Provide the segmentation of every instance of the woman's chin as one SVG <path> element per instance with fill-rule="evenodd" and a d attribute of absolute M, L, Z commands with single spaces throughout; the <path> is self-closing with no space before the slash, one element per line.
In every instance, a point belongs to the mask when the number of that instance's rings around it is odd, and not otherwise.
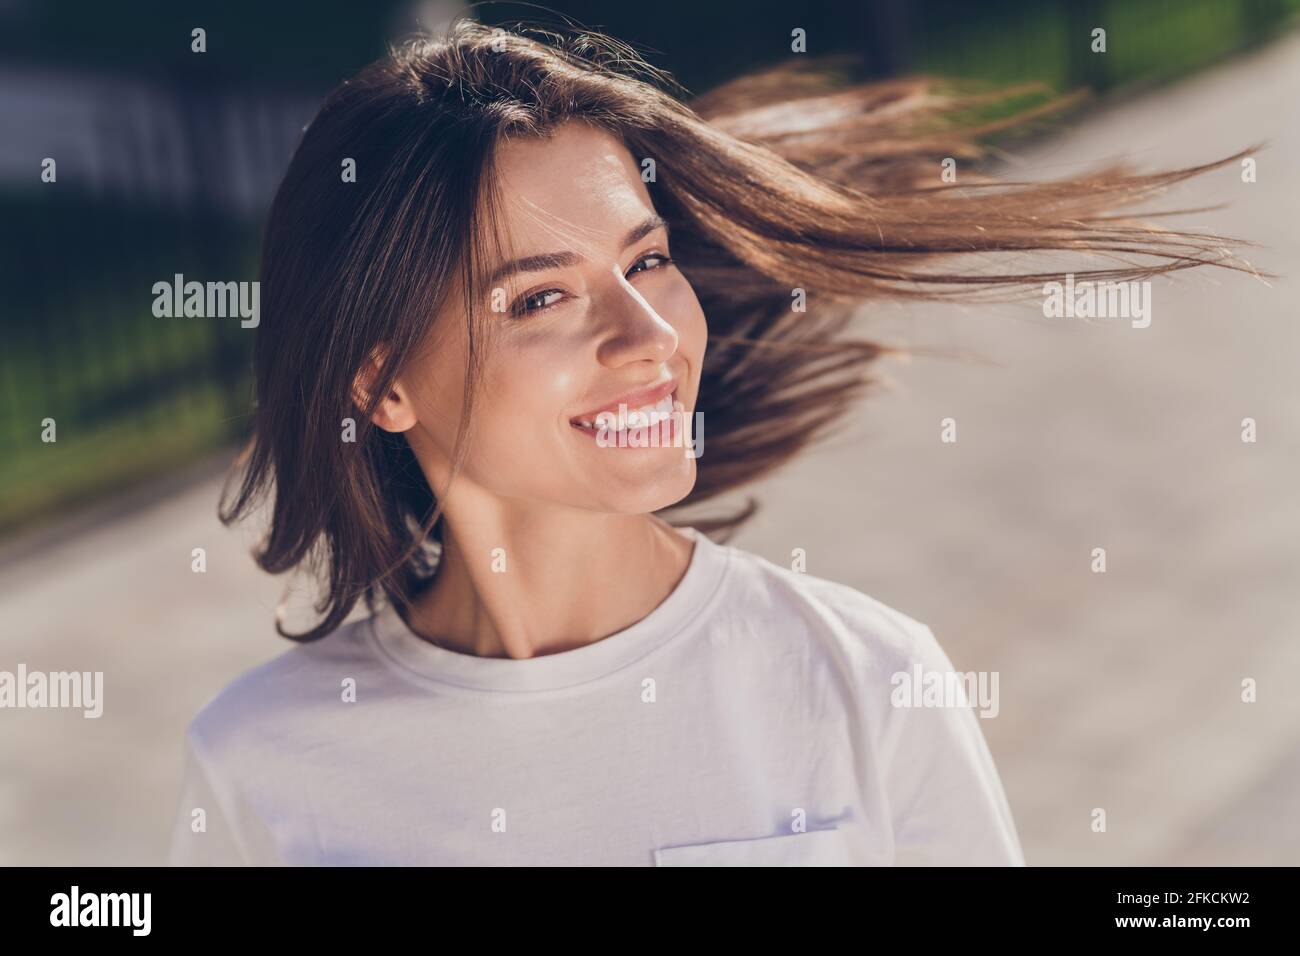
<path fill-rule="evenodd" d="M 621 514 L 648 514 L 670 507 L 683 501 L 693 490 L 696 479 L 695 459 L 683 457 L 675 457 L 663 467 L 646 468 L 644 461 L 639 472 L 635 474 L 613 469 L 597 478 L 587 505 L 603 512 Z"/>

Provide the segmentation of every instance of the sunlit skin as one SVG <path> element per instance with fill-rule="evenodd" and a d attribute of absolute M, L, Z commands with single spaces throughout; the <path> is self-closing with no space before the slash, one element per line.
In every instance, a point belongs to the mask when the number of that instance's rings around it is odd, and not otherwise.
<path fill-rule="evenodd" d="M 567 260 L 498 279 L 508 311 L 490 315 L 494 328 L 474 415 L 474 432 L 468 457 L 445 498 L 443 556 L 435 582 L 417 601 L 410 622 L 419 634 L 447 649 L 487 657 L 529 658 L 580 647 L 631 626 L 660 604 L 684 574 L 693 545 L 650 513 L 684 499 L 695 482 L 695 460 L 683 447 L 607 448 L 574 427 L 570 420 L 649 386 L 676 379 L 676 398 L 688 417 L 695 407 L 706 340 L 706 320 L 690 284 L 670 259 L 670 236 L 657 217 L 637 162 L 616 138 L 580 122 L 569 122 L 551 138 L 508 140 L 498 151 L 502 233 L 510 245 L 496 265 L 561 252 Z M 428 348 L 405 369 L 373 418 L 378 427 L 404 433 L 433 488 L 446 488 L 466 373 L 467 341 L 462 313 L 437 315 Z M 505 573 L 492 570 L 497 548 L 504 551 Z"/>

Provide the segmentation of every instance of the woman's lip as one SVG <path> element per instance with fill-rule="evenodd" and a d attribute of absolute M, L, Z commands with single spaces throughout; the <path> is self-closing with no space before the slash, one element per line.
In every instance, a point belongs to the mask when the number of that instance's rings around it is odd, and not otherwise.
<path fill-rule="evenodd" d="M 570 422 L 571 427 L 582 433 L 595 437 L 601 426 L 593 420 L 593 424 L 589 427 L 578 424 L 577 419 Z M 680 404 L 677 398 L 675 387 L 669 394 L 673 400 L 674 412 L 677 412 Z M 684 407 L 681 407 L 681 414 L 685 414 Z M 649 427 L 658 427 L 657 423 Z"/>
<path fill-rule="evenodd" d="M 676 391 L 678 383 L 676 379 L 670 378 L 659 384 L 628 393 L 603 406 L 570 418 L 571 424 L 581 421 L 595 422 L 598 416 L 603 412 L 618 413 L 621 405 L 625 405 L 630 410 L 653 404 Z"/>

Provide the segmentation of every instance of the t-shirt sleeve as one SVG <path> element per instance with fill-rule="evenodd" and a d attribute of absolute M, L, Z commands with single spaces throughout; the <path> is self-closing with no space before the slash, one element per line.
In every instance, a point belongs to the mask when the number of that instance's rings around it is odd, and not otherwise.
<path fill-rule="evenodd" d="M 172 828 L 167 860 L 168 866 L 236 866 L 277 864 L 272 843 L 249 810 L 217 773 L 200 740 L 191 727 L 185 737 L 185 766 L 180 798 Z"/>
<path fill-rule="evenodd" d="M 896 706 L 892 698 L 887 702 L 880 751 L 895 837 L 895 865 L 1024 866 L 1025 862 L 1010 808 L 977 716 L 962 693 L 954 706 Z M 909 679 L 919 666 L 921 673 L 954 673 L 952 663 L 927 626 L 912 627 L 913 642 L 905 665 Z"/>

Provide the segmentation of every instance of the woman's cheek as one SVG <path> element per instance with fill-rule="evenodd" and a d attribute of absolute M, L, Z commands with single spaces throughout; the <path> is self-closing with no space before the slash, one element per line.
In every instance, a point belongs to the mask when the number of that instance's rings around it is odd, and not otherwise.
<path fill-rule="evenodd" d="M 496 363 L 490 376 L 485 377 L 485 387 L 481 393 L 484 404 L 491 406 L 489 414 L 499 431 L 516 442 L 521 441 L 525 429 L 539 437 L 554 429 L 578 396 L 578 384 L 581 380 L 573 368 L 574 353 L 553 340 L 549 342 L 538 341 L 534 346 L 513 349 Z"/>
<path fill-rule="evenodd" d="M 689 361 L 698 375 L 698 362 L 702 357 L 707 337 L 707 323 L 698 299 L 686 278 L 678 275 L 666 298 L 660 315 L 672 324 L 679 337 L 679 351 L 682 357 Z"/>

